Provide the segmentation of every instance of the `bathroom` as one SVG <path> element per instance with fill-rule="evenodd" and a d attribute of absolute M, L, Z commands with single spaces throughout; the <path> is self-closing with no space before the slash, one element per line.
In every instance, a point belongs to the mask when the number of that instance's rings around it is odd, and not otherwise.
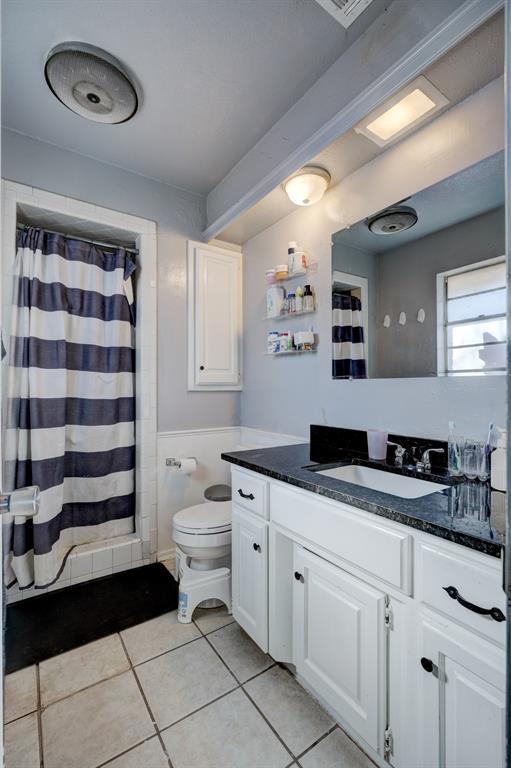
<path fill-rule="evenodd" d="M 5 768 L 371 768 L 500 768 L 508 764 L 506 505 L 507 347 L 506 256 L 509 244 L 507 96 L 510 20 L 505 0 L 347 0 L 188 0 L 4 0 L 2 7 L 2 367 L 3 709 L 2 751 Z"/>

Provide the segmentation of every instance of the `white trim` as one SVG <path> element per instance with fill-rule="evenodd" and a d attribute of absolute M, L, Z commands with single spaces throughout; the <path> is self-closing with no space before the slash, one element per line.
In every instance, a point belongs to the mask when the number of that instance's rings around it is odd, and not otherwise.
<path fill-rule="evenodd" d="M 10 286 L 9 276 L 15 251 L 17 212 L 18 205 L 26 205 L 73 219 L 81 219 L 97 224 L 104 240 L 105 228 L 124 230 L 134 237 L 139 252 L 138 259 L 141 269 L 137 271 L 137 315 L 136 338 L 136 493 L 135 532 L 119 541 L 95 542 L 79 549 L 68 557 L 69 564 L 52 589 L 63 587 L 73 583 L 72 564 L 75 559 L 91 559 L 90 578 L 103 574 L 103 568 L 94 564 L 109 559 L 98 554 L 112 552 L 111 572 L 147 563 L 155 558 L 157 547 L 155 532 L 157 524 L 156 474 L 157 343 L 157 224 L 153 221 L 94 205 L 90 203 L 7 180 L 2 180 L 2 266 L 1 271 L 4 331 L 8 326 L 10 297 L 5 294 Z M 112 554 L 121 547 L 132 548 L 123 561 L 116 564 Z M 29 590 L 20 592 L 20 597 L 27 597 L 40 594 L 45 590 Z"/>
<path fill-rule="evenodd" d="M 235 433 L 240 430 L 240 426 L 234 426 L 230 427 L 213 427 L 183 430 L 177 430 L 162 432 L 158 432 L 157 439 L 165 439 L 171 437 L 200 435 L 214 433 Z"/>
<path fill-rule="evenodd" d="M 206 242 L 213 238 L 264 197 L 299 168 L 307 163 L 340 136 L 349 130 L 367 114 L 389 98 L 411 79 L 418 76 L 429 66 L 503 7 L 505 0 L 468 0 L 454 12 L 438 27 L 429 32 L 423 40 L 415 46 L 388 71 L 376 80 L 304 142 L 283 161 L 277 164 L 269 173 L 205 228 L 202 234 Z"/>
<path fill-rule="evenodd" d="M 217 391 L 241 391 L 243 387 L 243 347 L 242 343 L 243 331 L 243 276 L 242 271 L 243 265 L 241 249 L 229 247 L 221 247 L 197 241 L 187 240 L 187 349 L 188 391 L 212 392 Z M 203 383 L 199 385 L 196 381 L 196 351 L 195 347 L 196 335 L 195 331 L 196 315 L 197 273 L 196 265 L 198 248 L 236 259 L 238 267 L 237 284 L 237 292 L 238 296 L 237 307 L 238 363 L 238 384 L 211 384 Z"/>

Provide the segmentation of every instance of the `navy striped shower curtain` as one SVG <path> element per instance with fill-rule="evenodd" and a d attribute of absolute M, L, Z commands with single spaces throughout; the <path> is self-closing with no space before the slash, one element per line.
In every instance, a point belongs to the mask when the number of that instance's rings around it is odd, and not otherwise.
<path fill-rule="evenodd" d="M 40 513 L 33 519 L 15 518 L 4 528 L 4 572 L 7 585 L 17 582 L 20 588 L 48 586 L 58 578 L 71 547 L 133 532 L 135 500 L 134 302 L 131 277 L 136 266 L 124 248 L 108 252 L 91 244 L 30 227 L 19 232 L 14 270 L 12 313 L 9 334 L 6 412 L 4 442 L 4 483 L 6 491 L 32 484 L 41 486 Z"/>
<path fill-rule="evenodd" d="M 362 305 L 360 299 L 348 292 L 340 293 L 332 292 L 332 378 L 337 379 L 352 379 L 367 378 L 367 370 L 365 354 L 365 342 L 362 315 Z"/>

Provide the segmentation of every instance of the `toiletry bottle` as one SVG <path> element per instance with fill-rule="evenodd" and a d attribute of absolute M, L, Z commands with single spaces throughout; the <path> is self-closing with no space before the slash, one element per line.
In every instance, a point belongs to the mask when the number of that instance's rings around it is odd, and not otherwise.
<path fill-rule="evenodd" d="M 449 424 L 448 447 L 448 471 L 451 476 L 460 476 L 462 473 L 461 461 L 462 447 L 462 439 L 454 434 L 454 429 L 455 425 L 454 421 L 450 421 Z"/>
<path fill-rule="evenodd" d="M 288 312 L 289 314 L 297 312 L 296 311 L 296 307 L 295 294 L 293 293 L 289 293 L 287 299 L 288 297 Z"/>
<path fill-rule="evenodd" d="M 314 310 L 314 297 L 312 293 L 310 285 L 305 285 L 304 293 L 303 298 L 303 311 L 310 312 Z"/>
<path fill-rule="evenodd" d="M 295 258 L 295 254 L 297 245 L 296 241 L 290 241 L 288 244 L 288 266 L 289 274 L 291 274 L 295 271 L 296 267 Z"/>
<path fill-rule="evenodd" d="M 295 294 L 295 310 L 297 313 L 303 311 L 303 297 L 304 291 L 299 285 L 296 289 Z"/>
<path fill-rule="evenodd" d="M 496 449 L 491 453 L 491 486 L 494 490 L 507 491 L 507 477 L 506 473 L 507 453 L 507 430 L 499 429 L 500 436 L 499 436 Z"/>

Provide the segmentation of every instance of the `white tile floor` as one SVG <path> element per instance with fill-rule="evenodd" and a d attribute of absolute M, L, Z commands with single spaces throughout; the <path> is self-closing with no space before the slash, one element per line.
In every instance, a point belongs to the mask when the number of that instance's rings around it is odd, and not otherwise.
<path fill-rule="evenodd" d="M 6 768 L 226 768 L 374 768 L 373 764 L 334 723 L 328 714 L 296 683 L 290 673 L 261 652 L 224 610 L 196 611 L 194 624 L 178 625 L 175 611 L 6 677 Z"/>

